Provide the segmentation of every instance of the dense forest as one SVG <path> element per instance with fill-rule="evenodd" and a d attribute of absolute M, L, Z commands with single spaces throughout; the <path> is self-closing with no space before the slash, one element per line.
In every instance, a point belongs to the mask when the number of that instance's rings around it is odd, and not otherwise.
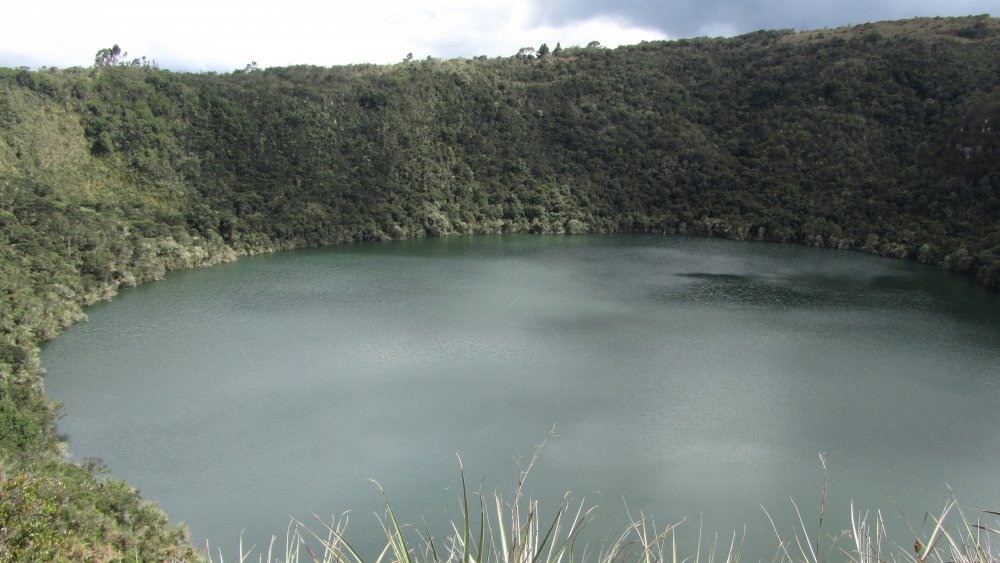
<path fill-rule="evenodd" d="M 964 18 L 929 18 L 808 32 L 762 31 L 737 37 L 653 42 L 607 50 L 595 44 L 493 58 L 408 60 L 389 66 L 247 68 L 228 73 L 172 73 L 143 58 L 131 60 L 116 47 L 100 50 L 91 68 L 0 69 L 0 559 L 188 559 L 198 557 L 184 533 L 131 487 L 108 476 L 99 463 L 68 465 L 54 424 L 59 409 L 44 397 L 37 346 L 83 316 L 82 307 L 175 269 L 210 265 L 248 254 L 347 241 L 483 233 L 681 233 L 807 244 L 904 258 L 974 275 L 984 285 L 1000 289 L 1000 19 L 979 16 Z"/>

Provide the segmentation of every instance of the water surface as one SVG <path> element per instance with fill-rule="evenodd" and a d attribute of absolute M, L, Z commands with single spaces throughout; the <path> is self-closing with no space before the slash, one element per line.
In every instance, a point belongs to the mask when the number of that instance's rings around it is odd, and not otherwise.
<path fill-rule="evenodd" d="M 552 509 L 567 489 L 601 507 L 594 542 L 629 510 L 655 515 L 659 524 L 682 519 L 692 541 L 703 519 L 707 537 L 747 526 L 749 557 L 770 559 L 776 544 L 761 504 L 777 519 L 783 535 L 792 533 L 794 497 L 812 529 L 824 480 L 817 453 L 828 455 L 831 500 L 825 530 L 846 529 L 849 500 L 867 508 L 882 508 L 890 528 L 903 532 L 892 497 L 918 527 L 925 511 L 940 511 L 952 486 L 966 509 L 1000 509 L 1000 432 L 1000 300 L 965 278 L 913 264 L 846 252 L 699 238 L 631 236 L 510 236 L 450 238 L 348 245 L 259 256 L 204 270 L 180 272 L 87 310 L 90 318 L 47 345 L 43 353 L 49 396 L 66 404 L 59 429 L 68 436 L 73 461 L 96 456 L 191 529 L 193 536 L 233 553 L 242 530 L 248 545 L 283 535 L 290 515 L 305 521 L 352 509 L 349 538 L 372 547 L 381 498 L 369 478 L 382 483 L 402 520 L 434 526 L 459 512 L 457 454 L 462 456 L 471 488 L 511 493 L 519 470 L 554 423 L 558 427 L 528 481 L 528 491 Z"/>

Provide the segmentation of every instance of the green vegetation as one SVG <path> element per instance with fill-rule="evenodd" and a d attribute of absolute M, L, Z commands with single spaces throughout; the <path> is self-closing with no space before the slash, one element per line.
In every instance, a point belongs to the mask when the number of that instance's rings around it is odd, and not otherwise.
<path fill-rule="evenodd" d="M 91 468 L 64 466 L 54 423 L 57 411 L 43 396 L 37 346 L 83 316 L 82 308 L 125 287 L 160 278 L 166 271 L 216 264 L 246 254 L 345 241 L 496 232 L 572 233 L 593 232 L 685 233 L 835 247 L 911 259 L 974 275 L 988 287 L 1000 286 L 1000 20 L 978 16 L 909 20 L 814 32 L 763 31 L 734 38 L 645 43 L 617 49 L 557 47 L 541 56 L 412 61 L 386 66 L 257 68 L 255 64 L 228 74 L 183 74 L 162 70 L 143 58 L 129 60 L 118 46 L 98 51 L 93 68 L 0 69 L 0 459 L 4 460 L 3 533 L 15 551 L 0 551 L 0 558 L 90 555 L 94 558 L 184 559 L 192 553 L 183 536 L 128 487 Z"/>

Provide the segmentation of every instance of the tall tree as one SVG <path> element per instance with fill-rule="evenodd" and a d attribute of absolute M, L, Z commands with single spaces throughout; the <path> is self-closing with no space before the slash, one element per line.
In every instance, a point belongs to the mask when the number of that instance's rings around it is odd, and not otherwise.
<path fill-rule="evenodd" d="M 94 66 L 100 68 L 100 67 L 111 66 L 118 64 L 120 60 L 128 56 L 126 51 L 124 54 L 118 44 L 115 44 L 111 47 L 98 50 L 95 56 Z"/>

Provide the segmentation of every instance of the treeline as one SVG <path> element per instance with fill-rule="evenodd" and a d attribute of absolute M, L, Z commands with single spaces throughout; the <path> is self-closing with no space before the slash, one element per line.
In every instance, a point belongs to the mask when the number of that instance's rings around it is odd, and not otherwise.
<path fill-rule="evenodd" d="M 392 66 L 256 68 L 255 64 L 229 74 L 177 74 L 143 62 L 118 63 L 113 47 L 91 69 L 0 69 L 0 451 L 6 472 L 0 508 L 28 490 L 49 526 L 50 544 L 24 542 L 25 549 L 94 550 L 150 560 L 187 553 L 183 533 L 148 515 L 138 522 L 129 515 L 152 509 L 122 485 L 61 464 L 52 408 L 43 398 L 36 346 L 81 317 L 83 305 L 112 296 L 117 288 L 159 278 L 167 271 L 231 260 L 241 254 L 345 241 L 496 232 L 566 233 L 617 232 L 688 233 L 852 249 L 920 261 L 975 275 L 983 284 L 1000 288 L 1000 24 L 994 17 L 932 18 L 803 33 L 776 30 L 729 38 L 654 42 L 615 49 L 568 47 L 537 57 L 407 61 Z M 75 479 L 53 477 L 74 470 Z"/>

